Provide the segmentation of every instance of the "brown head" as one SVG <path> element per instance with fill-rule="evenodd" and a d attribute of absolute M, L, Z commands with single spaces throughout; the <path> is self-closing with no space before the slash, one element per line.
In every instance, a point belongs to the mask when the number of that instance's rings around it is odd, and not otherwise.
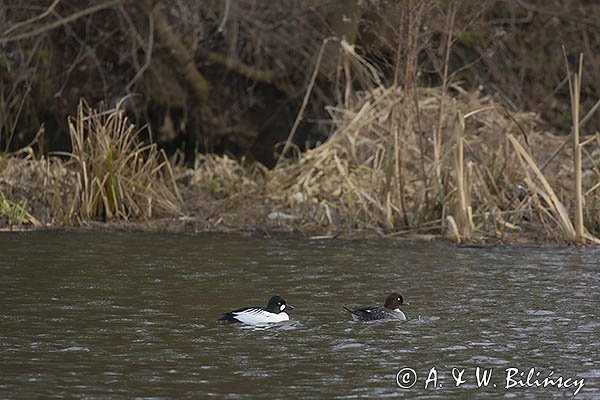
<path fill-rule="evenodd" d="M 394 310 L 399 308 L 400 305 L 404 304 L 404 302 L 403 298 L 399 293 L 395 292 L 388 296 L 383 307 Z"/>

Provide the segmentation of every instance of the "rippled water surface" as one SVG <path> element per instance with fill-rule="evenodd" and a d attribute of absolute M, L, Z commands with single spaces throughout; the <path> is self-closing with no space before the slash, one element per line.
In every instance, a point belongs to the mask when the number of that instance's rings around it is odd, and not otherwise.
<path fill-rule="evenodd" d="M 568 248 L 461 248 L 448 244 L 424 244 L 383 241 L 321 241 L 260 239 L 235 237 L 134 234 L 29 233 L 0 235 L 0 398 L 155 398 L 374 398 L 398 396 L 447 399 L 480 397 L 541 398 L 572 397 L 581 379 L 585 384 L 575 398 L 600 398 L 600 325 L 599 312 L 600 269 L 599 250 Z M 262 305 L 276 292 L 297 308 L 290 313 L 293 320 L 266 328 L 216 323 L 221 313 L 246 305 Z M 393 290 L 399 290 L 411 304 L 403 308 L 410 320 L 405 322 L 352 323 L 342 307 L 378 304 Z M 569 388 L 527 386 L 550 376 L 571 384 Z M 492 372 L 489 383 L 478 388 L 476 367 Z M 410 369 L 417 373 L 416 385 L 405 390 L 397 384 L 397 372 L 401 385 L 410 386 Z M 463 370 L 462 383 L 456 388 L 455 378 Z M 524 386 L 505 387 L 520 379 Z"/>

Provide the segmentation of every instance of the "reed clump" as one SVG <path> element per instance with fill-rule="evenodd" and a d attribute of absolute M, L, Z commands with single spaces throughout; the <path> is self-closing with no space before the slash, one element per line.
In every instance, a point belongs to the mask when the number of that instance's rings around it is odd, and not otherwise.
<path fill-rule="evenodd" d="M 441 129 L 445 142 L 441 153 L 440 180 L 434 162 L 431 134 L 438 118 L 441 90 L 420 88 L 416 90 L 417 101 L 404 109 L 410 122 L 400 135 L 400 143 L 403 153 L 404 209 L 401 205 L 400 193 L 394 187 L 395 175 L 394 133 L 390 129 L 390 116 L 404 94 L 401 88 L 380 88 L 368 92 L 363 92 L 346 107 L 331 107 L 330 111 L 336 128 L 330 140 L 322 146 L 308 151 L 298 161 L 289 161 L 272 172 L 268 192 L 285 199 L 287 208 L 300 212 L 309 210 L 315 223 L 335 229 L 340 225 L 352 229 L 370 229 L 383 233 L 410 231 L 443 231 L 447 215 L 457 217 L 459 205 L 458 184 L 455 178 L 456 164 L 454 149 L 457 142 L 453 124 Z M 491 108 L 487 112 L 476 117 L 468 124 L 471 134 L 467 139 L 467 155 L 463 183 L 467 185 L 475 205 L 474 214 L 491 213 L 494 207 L 508 208 L 515 196 L 502 183 L 517 171 L 502 169 L 500 165 L 508 163 L 502 132 L 516 130 L 513 123 L 500 109 Z M 446 121 L 454 121 L 459 110 L 468 110 L 496 106 L 491 97 L 462 91 L 457 87 L 458 94 L 451 103 L 446 105 Z M 503 187 L 503 196 L 495 196 L 499 185 Z M 524 114 L 516 118 L 533 120 L 533 116 Z"/>
<path fill-rule="evenodd" d="M 146 144 L 141 141 L 138 130 L 126 117 L 121 102 L 115 108 L 107 110 L 97 110 L 91 107 L 86 102 L 80 101 L 76 117 L 69 118 L 69 130 L 72 147 L 72 152 L 68 154 L 69 160 L 66 166 L 74 171 L 76 179 L 72 201 L 66 210 L 65 219 L 69 221 L 76 220 L 80 222 L 92 220 L 103 220 L 139 218 L 151 218 L 156 215 L 177 215 L 180 211 L 180 198 L 170 163 L 163 151 L 154 144 Z"/>
<path fill-rule="evenodd" d="M 335 128 L 328 142 L 303 154 L 298 160 L 288 160 L 270 173 L 266 191 L 275 199 L 281 199 L 280 209 L 302 216 L 304 222 L 334 231 L 345 227 L 350 230 L 368 229 L 383 235 L 398 235 L 429 232 L 447 234 L 458 242 L 472 239 L 501 238 L 524 236 L 575 241 L 575 232 L 571 220 L 571 182 L 575 175 L 569 152 L 564 149 L 542 172 L 537 163 L 546 161 L 565 139 L 541 131 L 537 114 L 510 112 L 491 96 L 478 92 L 466 92 L 457 85 L 451 85 L 452 96 L 443 109 L 443 119 L 439 118 L 441 100 L 445 94 L 442 88 L 417 88 L 411 101 L 401 101 L 406 92 L 400 88 L 380 87 L 358 93 L 348 105 L 329 108 Z M 594 157 L 590 152 L 583 174 L 589 202 L 597 204 L 598 200 L 594 191 L 600 181 L 597 150 Z M 441 128 L 441 148 L 438 165 L 434 156 L 433 134 L 437 119 L 448 121 Z M 406 122 L 399 133 L 393 131 L 390 116 L 401 103 Z M 395 134 L 399 134 L 403 165 L 400 178 L 395 176 L 399 170 L 395 168 Z M 399 178 L 405 183 L 403 192 L 397 191 L 393 184 Z M 597 225 L 597 221 L 590 221 L 589 226 Z"/>
<path fill-rule="evenodd" d="M 41 221 L 48 225 L 79 225 L 94 221 L 142 219 L 165 216 L 176 216 L 181 214 L 182 202 L 171 164 L 164 153 L 154 144 L 146 144 L 141 140 L 138 129 L 128 121 L 121 104 L 112 109 L 96 110 L 82 100 L 75 115 L 68 120 L 73 151 L 66 153 L 55 153 L 48 157 L 36 155 L 31 145 L 15 153 L 5 154 L 0 160 L 0 191 L 3 195 L 2 215 L 14 215 L 20 225 L 27 224 L 39 226 Z M 14 214 L 22 208 L 22 213 Z"/>

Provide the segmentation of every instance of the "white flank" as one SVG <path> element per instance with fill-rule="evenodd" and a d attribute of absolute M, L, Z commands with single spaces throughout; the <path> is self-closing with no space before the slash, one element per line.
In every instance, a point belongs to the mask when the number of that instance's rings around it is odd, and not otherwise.
<path fill-rule="evenodd" d="M 405 314 L 398 308 L 396 309 L 393 310 L 393 311 L 398 314 L 398 319 L 403 320 L 407 320 L 407 318 Z"/>
<path fill-rule="evenodd" d="M 257 324 L 263 324 L 280 322 L 289 320 L 289 317 L 287 313 L 283 312 L 277 314 L 260 309 L 255 308 L 233 313 L 234 318 L 243 323 L 256 325 Z"/>

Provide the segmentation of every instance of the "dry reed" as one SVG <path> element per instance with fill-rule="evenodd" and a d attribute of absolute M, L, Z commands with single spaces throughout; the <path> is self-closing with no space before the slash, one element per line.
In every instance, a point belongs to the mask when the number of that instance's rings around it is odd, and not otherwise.
<path fill-rule="evenodd" d="M 150 218 L 162 214 L 177 215 L 183 207 L 178 185 L 209 195 L 211 201 L 231 201 L 243 214 L 248 207 L 260 208 L 264 215 L 289 216 L 288 223 L 332 232 L 370 230 L 384 236 L 429 232 L 448 235 L 456 242 L 491 238 L 502 239 L 514 232 L 530 231 L 539 234 L 542 226 L 545 236 L 576 243 L 599 242 L 585 227 L 600 231 L 600 219 L 594 205 L 600 205 L 600 134 L 584 136 L 580 122 L 580 104 L 582 57 L 575 75 L 568 71 L 572 111 L 573 155 L 564 152 L 564 140 L 541 131 L 537 114 L 508 112 L 497 97 L 481 91 L 466 91 L 449 78 L 448 66 L 456 8 L 449 12 L 444 64 L 439 88 L 417 87 L 417 57 L 419 53 L 419 10 L 415 7 L 416 21 L 411 21 L 408 6 L 402 36 L 407 42 L 399 42 L 393 83 L 388 86 L 382 83 L 381 72 L 343 39 L 340 44 L 338 104 L 327 107 L 333 129 L 332 134 L 324 144 L 299 155 L 298 159 L 282 158 L 271 172 L 259 167 L 252 170 L 226 155 L 199 155 L 193 169 L 177 168 L 177 183 L 166 156 L 153 145 L 143 144 L 119 105 L 113 110 L 95 110 L 82 101 L 75 117 L 68 121 L 73 148 L 67 163 L 30 157 L 23 161 L 32 172 L 46 169 L 42 190 L 53 211 L 48 220 L 71 224 L 100 219 Z M 282 154 L 287 154 L 297 127 L 304 114 L 322 63 L 318 56 L 303 102 Z M 20 199 L 2 197 L 17 220 L 22 222 L 26 206 Z M 249 193 L 258 200 L 250 204 L 242 204 Z M 6 181 L 0 180 L 0 193 L 6 193 Z M 10 180 L 8 188 L 13 191 L 18 185 Z"/>
<path fill-rule="evenodd" d="M 412 101 L 405 101 L 408 92 L 399 87 L 384 88 L 376 81 L 372 86 L 356 93 L 347 104 L 328 108 L 336 128 L 327 143 L 303 154 L 299 160 L 282 163 L 269 174 L 266 192 L 271 196 L 279 210 L 302 216 L 304 221 L 329 230 L 338 230 L 343 226 L 352 229 L 369 229 L 384 235 L 395 235 L 414 232 L 446 232 L 456 241 L 489 237 L 503 238 L 506 233 L 521 231 L 526 227 L 543 226 L 548 237 L 556 237 L 556 227 L 560 233 L 557 238 L 572 242 L 577 241 L 577 234 L 569 216 L 567 203 L 571 204 L 570 190 L 564 190 L 565 176 L 571 176 L 568 160 L 561 154 L 544 175 L 531 153 L 533 149 L 543 157 L 548 155 L 562 139 L 538 130 L 539 121 L 534 113 L 510 113 L 491 97 L 475 92 L 466 92 L 456 85 L 448 86 L 456 94 L 445 103 L 446 89 L 415 89 Z M 404 192 L 394 191 L 398 150 L 402 151 Z M 405 121 L 402 135 L 398 137 L 398 124 L 393 117 L 399 104 L 403 107 Z M 433 127 L 432 145 L 422 148 L 423 133 L 416 126 Z M 516 136 L 524 136 L 529 143 L 528 150 L 519 143 Z M 455 121 L 438 131 L 439 121 Z"/>
<path fill-rule="evenodd" d="M 78 221 L 141 218 L 150 218 L 157 214 L 177 215 L 180 211 L 180 198 L 169 163 L 163 151 L 159 150 L 155 144 L 145 144 L 140 140 L 137 129 L 130 123 L 125 115 L 120 103 L 113 109 L 102 111 L 94 109 L 82 101 L 79 106 L 76 118 L 69 118 L 69 129 L 72 146 L 69 167 L 74 168 L 77 181 L 72 203 L 66 211 L 65 218 L 69 221 L 74 218 Z"/>
<path fill-rule="evenodd" d="M 567 59 L 566 50 L 563 45 L 563 51 L 569 84 L 569 89 L 571 104 L 572 123 L 573 145 L 573 159 L 575 178 L 574 176 L 575 190 L 575 205 L 574 226 L 575 236 L 574 240 L 576 243 L 583 244 L 590 242 L 600 243 L 600 240 L 595 237 L 588 232 L 584 225 L 584 215 L 583 217 L 584 201 L 582 175 L 582 153 L 583 145 L 580 140 L 580 103 L 581 85 L 583 66 L 583 54 L 580 52 L 577 72 L 571 74 Z"/>

